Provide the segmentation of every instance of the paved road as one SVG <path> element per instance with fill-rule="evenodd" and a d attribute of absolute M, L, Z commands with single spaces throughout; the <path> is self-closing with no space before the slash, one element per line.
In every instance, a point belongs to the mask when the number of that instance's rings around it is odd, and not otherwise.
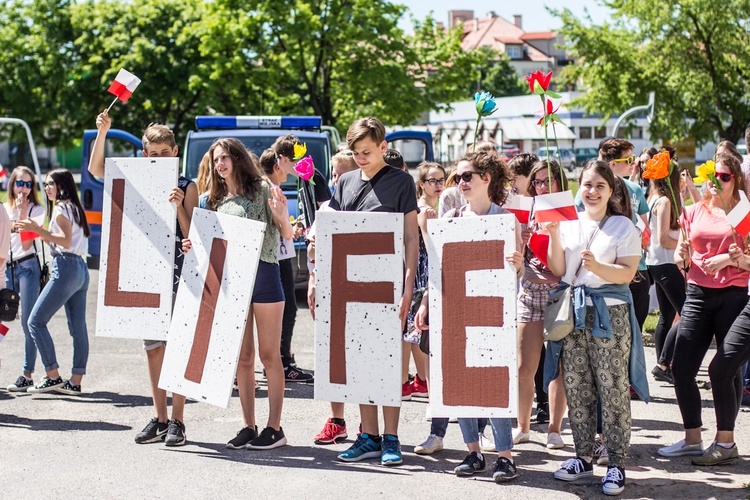
<path fill-rule="evenodd" d="M 85 397 L 14 395 L 0 390 L 0 465 L 3 474 L 1 499 L 52 498 L 292 498 L 510 498 L 519 499 L 601 497 L 600 479 L 605 470 L 599 466 L 593 479 L 571 484 L 553 480 L 552 473 L 561 461 L 573 455 L 572 446 L 549 452 L 544 446 L 543 428 L 533 426 L 532 442 L 518 446 L 515 452 L 521 475 L 514 483 L 498 486 L 486 475 L 464 480 L 449 473 L 466 456 L 457 424 L 449 427 L 445 451 L 432 457 L 418 457 L 411 450 L 428 435 L 424 401 L 403 404 L 400 433 L 405 453 L 405 466 L 387 469 L 374 463 L 344 464 L 335 461 L 335 454 L 349 445 L 314 446 L 311 439 L 327 417 L 327 403 L 314 401 L 312 386 L 294 384 L 287 388 L 283 424 L 290 446 L 265 452 L 227 450 L 225 444 L 241 426 L 239 399 L 234 396 L 227 410 L 193 402 L 186 409 L 188 446 L 169 450 L 161 444 L 135 445 L 132 438 L 152 416 L 144 357 L 139 341 L 95 338 L 92 332 L 89 374 L 84 380 Z M 657 447 L 681 439 L 679 414 L 671 386 L 653 383 L 653 403 L 633 402 L 633 438 L 627 469 L 628 482 L 625 498 L 741 498 L 750 495 L 750 466 L 747 461 L 713 470 L 698 470 L 685 459 L 668 460 L 654 457 Z M 23 344 L 20 328 L 16 322 L 0 347 L 0 380 L 3 386 L 15 379 L 20 370 Z M 296 355 L 301 367 L 312 367 L 312 323 L 306 310 L 300 310 L 295 340 Z M 64 372 L 69 369 L 72 350 L 63 315 L 57 314 L 50 325 Z M 750 412 L 744 408 L 738 418 L 737 439 L 741 453 L 750 451 Z M 704 389 L 706 437 L 707 442 L 716 428 L 709 392 Z M 92 270 L 92 287 L 89 294 L 89 330 L 94 332 L 97 272 Z M 258 411 L 261 422 L 266 414 L 265 389 L 260 389 Z M 346 411 L 352 429 L 356 429 L 357 413 L 353 406 Z M 572 438 L 566 422 L 563 437 L 570 446 Z M 648 365 L 654 361 L 653 349 L 647 348 Z M 705 368 L 699 378 L 706 380 Z"/>

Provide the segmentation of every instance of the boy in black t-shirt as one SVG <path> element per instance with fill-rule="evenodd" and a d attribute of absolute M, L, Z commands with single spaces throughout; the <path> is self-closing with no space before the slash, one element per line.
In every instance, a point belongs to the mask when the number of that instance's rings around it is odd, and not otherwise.
<path fill-rule="evenodd" d="M 360 169 L 341 176 L 330 204 L 331 209 L 346 211 L 404 213 L 404 239 L 406 271 L 404 281 L 404 291 L 400 302 L 399 313 L 403 328 L 412 299 L 413 287 L 418 261 L 418 244 L 417 201 L 415 183 L 409 174 L 386 164 L 383 157 L 387 147 L 384 126 L 378 119 L 367 117 L 357 121 L 349 128 L 346 138 L 354 159 Z M 353 445 L 337 457 L 343 461 L 357 461 L 368 458 L 380 457 L 382 465 L 397 465 L 403 463 L 398 434 L 399 407 L 382 407 L 385 426 L 383 436 L 379 436 L 377 406 L 364 404 L 360 406 L 362 432 Z"/>

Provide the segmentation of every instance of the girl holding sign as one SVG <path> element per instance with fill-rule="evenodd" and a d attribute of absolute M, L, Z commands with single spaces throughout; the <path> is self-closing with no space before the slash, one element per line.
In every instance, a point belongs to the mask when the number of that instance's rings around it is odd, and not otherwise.
<path fill-rule="evenodd" d="M 273 187 L 263 179 L 257 161 L 253 160 L 245 147 L 238 139 L 224 138 L 215 141 L 209 150 L 210 160 L 210 179 L 208 192 L 201 195 L 200 207 L 227 214 L 261 221 L 267 224 L 263 242 L 237 370 L 237 379 L 245 426 L 226 446 L 230 448 L 271 449 L 286 445 L 286 439 L 280 424 L 285 384 L 283 368 L 279 349 L 285 300 L 277 257 L 279 236 L 290 239 L 293 233 L 288 214 L 286 198 L 279 188 Z M 253 328 L 253 317 L 257 324 L 259 356 L 265 368 L 268 387 L 269 413 L 267 426 L 258 434 L 255 422 L 255 350 Z M 187 251 L 190 247 L 189 240 L 184 240 L 183 248 Z"/>
<path fill-rule="evenodd" d="M 44 185 L 47 198 L 47 211 L 50 215 L 49 231 L 30 218 L 15 222 L 14 227 L 21 231 L 31 231 L 39 234 L 42 240 L 50 245 L 52 260 L 49 282 L 42 292 L 32 310 L 28 321 L 30 333 L 35 342 L 46 371 L 46 376 L 35 386 L 28 389 L 29 393 L 41 393 L 53 391 L 69 395 L 81 395 L 81 379 L 86 372 L 89 347 L 86 320 L 86 298 L 89 282 L 89 274 L 86 259 L 90 233 L 85 214 L 78 197 L 77 187 L 71 173 L 65 169 L 56 169 L 48 174 Z M 54 343 L 47 326 L 53 315 L 64 305 L 70 332 L 73 341 L 73 365 L 70 379 L 65 381 L 60 377 Z"/>
<path fill-rule="evenodd" d="M 40 293 L 40 264 L 38 260 L 37 251 L 43 243 L 24 237 L 17 231 L 12 231 L 10 239 L 10 253 L 12 260 L 8 262 L 6 274 L 6 283 L 19 293 L 21 304 L 21 323 L 25 336 L 25 354 L 23 372 L 14 383 L 9 385 L 7 389 L 11 392 L 25 392 L 34 385 L 32 378 L 37 354 L 37 349 L 28 326 L 28 319 Z M 8 200 L 4 205 L 10 219 L 11 223 L 28 218 L 41 222 L 44 218 L 44 208 L 39 204 L 35 176 L 32 170 L 25 166 L 19 166 L 12 171 L 8 183 Z"/>

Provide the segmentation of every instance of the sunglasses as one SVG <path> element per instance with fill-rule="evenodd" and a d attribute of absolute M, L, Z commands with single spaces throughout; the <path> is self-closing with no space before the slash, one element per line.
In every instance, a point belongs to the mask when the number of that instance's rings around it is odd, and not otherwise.
<path fill-rule="evenodd" d="M 22 188 L 25 187 L 31 189 L 33 186 L 33 181 L 28 181 L 16 180 L 14 185 L 18 188 Z"/>
<path fill-rule="evenodd" d="M 460 183 L 461 180 L 466 183 L 470 183 L 472 181 L 473 175 L 481 175 L 477 172 L 471 171 L 467 171 L 460 174 L 456 174 L 456 183 Z"/>
<path fill-rule="evenodd" d="M 716 176 L 721 182 L 726 183 L 730 182 L 735 176 L 735 174 L 725 173 L 717 173 Z"/>
<path fill-rule="evenodd" d="M 435 185 L 444 186 L 446 181 L 446 179 L 445 178 L 439 179 L 429 178 L 431 179 L 426 179 L 424 182 L 432 186 L 437 186 Z"/>
<path fill-rule="evenodd" d="M 632 155 L 626 158 L 621 158 L 613 160 L 616 163 L 626 163 L 630 165 L 635 162 L 636 156 Z"/>
<path fill-rule="evenodd" d="M 535 188 L 548 187 L 552 184 L 550 183 L 556 183 L 556 179 L 554 178 L 550 180 L 549 177 L 548 179 L 534 180 L 531 183 Z"/>

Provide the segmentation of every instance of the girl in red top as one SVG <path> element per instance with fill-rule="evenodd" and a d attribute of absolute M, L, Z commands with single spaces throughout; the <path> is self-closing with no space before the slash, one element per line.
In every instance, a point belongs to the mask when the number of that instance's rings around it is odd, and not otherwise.
<path fill-rule="evenodd" d="M 676 340 L 672 367 L 675 391 L 685 430 L 685 438 L 676 444 L 658 449 L 659 455 L 669 457 L 696 455 L 694 465 L 715 465 L 738 459 L 738 455 L 732 433 L 737 406 L 733 415 L 727 415 L 723 408 L 733 405 L 725 400 L 740 397 L 743 390 L 738 370 L 732 377 L 717 378 L 714 369 L 709 370 L 716 410 L 718 430 L 716 440 L 704 454 L 701 433 L 701 395 L 696 382 L 696 376 L 705 355 L 715 337 L 718 350 L 712 366 L 720 359 L 728 330 L 748 302 L 748 281 L 750 266 L 747 260 L 738 257 L 746 251 L 746 243 L 733 230 L 725 215 L 739 202 L 739 190 L 745 189 L 739 161 L 731 155 L 719 154 L 716 160 L 716 176 L 720 187 L 708 181 L 705 199 L 687 208 L 680 222 L 686 230 L 689 242 L 681 235 L 675 254 L 676 264 L 687 269 L 687 292 Z"/>

